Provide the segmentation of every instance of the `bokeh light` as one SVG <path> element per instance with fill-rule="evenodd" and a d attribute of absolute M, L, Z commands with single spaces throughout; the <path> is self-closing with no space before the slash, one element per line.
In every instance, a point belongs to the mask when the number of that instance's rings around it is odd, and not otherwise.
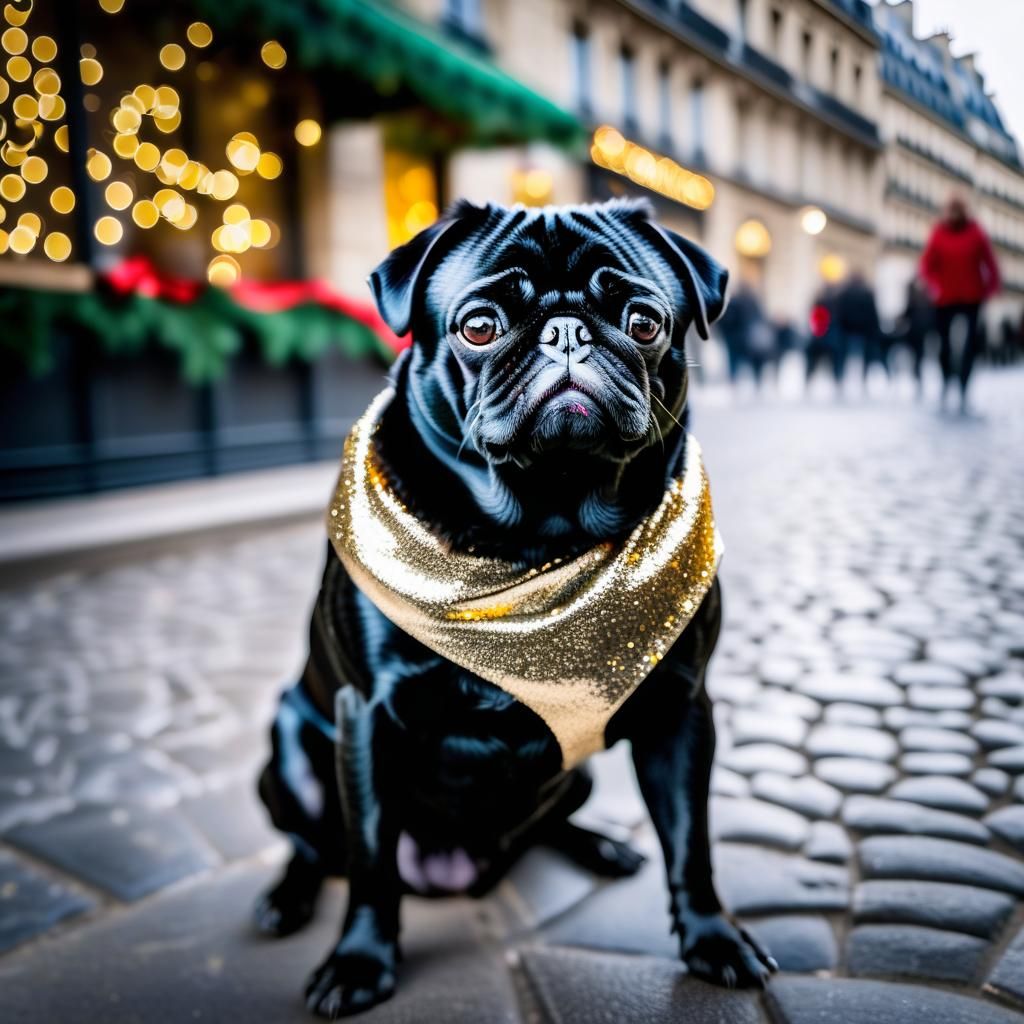
<path fill-rule="evenodd" d="M 123 235 L 123 227 L 119 220 L 111 216 L 103 216 L 98 219 L 94 228 L 95 237 L 103 245 L 115 245 L 120 241 Z"/>
<path fill-rule="evenodd" d="M 7 63 L 7 71 L 8 77 L 17 82 L 23 82 L 27 80 L 31 73 L 31 64 L 24 56 L 12 56 Z"/>
<path fill-rule="evenodd" d="M 133 193 L 131 188 L 126 182 L 120 181 L 112 181 L 107 185 L 104 193 L 107 204 L 112 208 L 119 211 L 126 209 L 133 201 Z"/>
<path fill-rule="evenodd" d="M 9 239 L 10 250 L 20 255 L 24 255 L 32 251 L 37 241 L 37 235 L 28 227 L 23 225 L 19 225 L 10 232 Z"/>
<path fill-rule="evenodd" d="M 159 211 L 154 202 L 148 199 L 144 199 L 135 203 L 132 212 L 132 217 L 135 224 L 141 228 L 146 229 L 152 228 L 159 221 Z"/>
<path fill-rule="evenodd" d="M 16 26 L 21 26 L 25 24 L 31 14 L 32 6 L 28 5 L 20 9 L 12 3 L 7 3 L 4 8 L 4 18 L 10 24 Z"/>
<path fill-rule="evenodd" d="M 205 23 L 197 21 L 190 24 L 187 29 L 186 34 L 188 40 L 190 44 L 198 48 L 205 48 L 213 41 L 213 33 L 211 27 Z"/>
<path fill-rule="evenodd" d="M 835 253 L 828 253 L 821 258 L 818 265 L 820 275 L 827 283 L 834 284 L 840 282 L 845 278 L 847 271 L 847 263 L 841 256 Z"/>
<path fill-rule="evenodd" d="M 144 142 L 139 145 L 134 154 L 134 162 L 139 169 L 145 171 L 151 171 L 155 169 L 159 163 L 161 155 L 159 149 L 153 144 L 149 142 Z"/>
<path fill-rule="evenodd" d="M 173 71 L 179 70 L 184 66 L 186 57 L 184 49 L 179 44 L 173 43 L 169 43 L 162 47 L 159 53 L 159 60 L 162 66 L 167 69 Z"/>
<path fill-rule="evenodd" d="M 817 207 L 813 206 L 807 206 L 802 209 L 800 213 L 800 224 L 803 231 L 808 234 L 814 236 L 819 234 L 824 230 L 827 225 L 828 218 L 824 211 Z"/>
<path fill-rule="evenodd" d="M 73 191 L 68 186 L 59 186 L 52 191 L 50 198 L 50 205 L 57 213 L 64 214 L 68 214 L 74 209 L 76 202 L 76 198 Z"/>
<path fill-rule="evenodd" d="M 297 142 L 304 147 L 310 147 L 316 145 L 320 140 L 322 133 L 322 129 L 318 122 L 312 119 L 303 119 L 296 125 L 294 134 Z"/>
<path fill-rule="evenodd" d="M 39 35 L 33 41 L 31 47 L 31 51 L 34 58 L 41 63 L 47 63 L 55 59 L 58 49 L 55 40 L 48 36 L 44 35 Z"/>
<path fill-rule="evenodd" d="M 283 46 L 277 40 L 268 40 L 261 48 L 261 57 L 264 63 L 270 68 L 276 70 L 283 68 L 287 61 L 287 55 Z"/>
<path fill-rule="evenodd" d="M 112 168 L 112 164 L 110 158 L 104 153 L 95 149 L 90 149 L 87 156 L 86 169 L 89 176 L 92 180 L 97 182 L 105 180 L 110 175 Z"/>
<path fill-rule="evenodd" d="M 208 265 L 207 274 L 210 283 L 221 287 L 228 287 L 236 283 L 241 278 L 241 268 L 237 261 L 231 256 L 223 254 L 213 258 Z"/>
<path fill-rule="evenodd" d="M 736 231 L 734 242 L 737 251 L 740 255 L 750 258 L 761 258 L 765 256 L 771 251 L 772 243 L 771 236 L 766 226 L 759 220 L 751 218 L 743 222 Z"/>
<path fill-rule="evenodd" d="M 94 58 L 82 58 L 80 61 L 80 74 L 83 84 L 90 87 L 97 85 L 102 80 L 103 74 L 103 69 L 100 63 Z"/>
<path fill-rule="evenodd" d="M 21 173 L 24 180 L 30 184 L 37 184 L 45 180 L 48 174 L 48 166 L 45 160 L 37 156 L 28 156 L 21 165 Z"/>
<path fill-rule="evenodd" d="M 259 176 L 265 179 L 270 180 L 277 178 L 282 173 L 283 167 L 283 163 L 280 157 L 275 153 L 267 151 L 261 153 L 258 161 L 256 170 Z"/>
<path fill-rule="evenodd" d="M 65 234 L 59 231 L 49 233 L 44 241 L 44 253 L 52 260 L 56 262 L 62 262 L 70 256 L 72 249 L 71 239 Z"/>
<path fill-rule="evenodd" d="M 0 178 L 0 196 L 10 202 L 17 202 L 24 196 L 26 189 L 25 181 L 20 175 L 8 174 Z"/>
<path fill-rule="evenodd" d="M 38 214 L 30 211 L 20 214 L 17 222 L 18 226 L 24 226 L 37 235 L 42 231 L 42 221 Z"/>
<path fill-rule="evenodd" d="M 10 27 L 4 31 L 0 37 L 0 43 L 6 53 L 14 55 L 23 54 L 28 45 L 28 37 L 26 32 L 20 27 Z"/>

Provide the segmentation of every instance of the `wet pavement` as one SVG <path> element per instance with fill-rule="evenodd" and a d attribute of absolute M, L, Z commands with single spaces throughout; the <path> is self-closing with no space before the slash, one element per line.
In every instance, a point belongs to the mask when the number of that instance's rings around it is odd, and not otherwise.
<path fill-rule="evenodd" d="M 1024 1022 L 1024 373 L 979 378 L 975 401 L 985 416 L 962 419 L 894 398 L 837 405 L 768 399 L 737 404 L 697 392 L 692 427 L 702 442 L 727 551 L 722 569 L 727 623 L 708 679 L 720 730 L 712 812 L 717 878 L 725 901 L 770 948 L 784 968 L 765 994 L 723 992 L 686 976 L 668 932 L 667 898 L 649 824 L 621 747 L 594 759 L 599 787 L 581 816 L 632 837 L 652 857 L 636 878 L 601 881 L 545 850 L 532 850 L 487 900 L 405 901 L 403 966 L 396 998 L 364 1017 L 369 1022 L 763 1022 Z M 255 799 L 254 785 L 277 692 L 301 665 L 306 619 L 323 555 L 319 526 L 313 521 L 192 543 L 144 560 L 76 570 L 0 590 L 0 951 L 0 1019 L 7 1021 L 298 1021 L 307 1019 L 300 995 L 305 976 L 334 940 L 345 887 L 337 883 L 307 932 L 279 942 L 260 941 L 247 930 L 249 908 L 285 853 Z"/>

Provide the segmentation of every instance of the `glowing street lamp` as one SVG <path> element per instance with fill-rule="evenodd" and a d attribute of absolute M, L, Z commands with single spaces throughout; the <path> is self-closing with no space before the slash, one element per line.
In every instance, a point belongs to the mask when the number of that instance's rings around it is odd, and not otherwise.
<path fill-rule="evenodd" d="M 772 246 L 771 236 L 765 225 L 757 219 L 749 219 L 741 224 L 737 230 L 734 240 L 737 252 L 742 256 L 749 258 L 762 258 L 768 255 Z"/>
<path fill-rule="evenodd" d="M 817 207 L 813 206 L 806 206 L 800 212 L 800 224 L 803 231 L 809 235 L 815 236 L 820 234 L 824 230 L 827 225 L 827 216 L 824 211 Z"/>

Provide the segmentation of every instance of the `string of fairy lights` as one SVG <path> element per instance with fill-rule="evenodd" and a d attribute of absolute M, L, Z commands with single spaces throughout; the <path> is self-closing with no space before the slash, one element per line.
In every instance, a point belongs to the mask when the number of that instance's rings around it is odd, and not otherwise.
<path fill-rule="evenodd" d="M 237 132 L 223 146 L 227 166 L 212 167 L 178 146 L 166 144 L 182 124 L 181 95 L 174 85 L 141 83 L 122 95 L 110 112 L 109 152 L 94 145 L 87 149 L 85 168 L 88 178 L 102 188 L 103 200 L 110 211 L 99 215 L 92 227 L 95 239 L 104 246 L 115 246 L 122 241 L 128 217 L 139 229 L 150 230 L 163 222 L 184 233 L 197 226 L 201 201 L 223 204 L 220 223 L 211 233 L 210 244 L 215 253 L 206 266 L 210 283 L 225 286 L 235 283 L 243 273 L 237 257 L 250 250 L 275 246 L 281 234 L 272 220 L 255 216 L 245 204 L 235 201 L 242 178 L 251 174 L 271 182 L 285 171 L 282 156 L 262 146 L 255 133 Z M 0 159 L 7 168 L 0 178 L 0 252 L 24 256 L 40 250 L 50 261 L 63 262 L 73 256 L 74 246 L 68 232 L 46 225 L 38 212 L 24 211 L 11 226 L 7 207 L 20 205 L 49 178 L 48 148 L 69 154 L 68 113 L 55 63 L 59 44 L 47 34 L 30 35 L 34 0 L 8 0 L 3 9 L 4 28 L 0 36 L 6 75 L 0 74 Z M 172 76 L 181 74 L 215 41 L 211 26 L 197 20 L 186 27 L 183 40 L 164 43 L 157 54 L 161 68 Z M 92 90 L 102 82 L 105 72 L 94 45 L 82 44 L 78 70 L 84 88 Z M 60 219 L 73 213 L 78 199 L 73 189 L 61 184 L 50 191 L 45 205 Z M 262 64 L 271 74 L 285 67 L 289 56 L 280 42 L 268 39 L 259 50 Z M 303 119 L 294 127 L 295 140 L 302 146 L 316 146 L 323 132 L 316 120 Z M 106 15 L 118 15 L 127 0 L 95 0 Z M 84 97 L 85 111 L 99 112 L 101 101 L 91 90 Z M 196 73 L 203 78 L 204 63 L 196 63 Z"/>

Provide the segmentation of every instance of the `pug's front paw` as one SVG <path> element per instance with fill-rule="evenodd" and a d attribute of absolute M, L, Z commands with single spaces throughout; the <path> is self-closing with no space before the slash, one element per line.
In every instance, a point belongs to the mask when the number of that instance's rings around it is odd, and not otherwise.
<path fill-rule="evenodd" d="M 335 949 L 312 974 L 305 990 L 306 1006 L 319 1016 L 332 1020 L 362 1012 L 389 998 L 395 990 L 395 955 L 380 957 L 376 951 L 372 954 Z"/>
<path fill-rule="evenodd" d="M 739 927 L 722 914 L 704 914 L 686 913 L 680 922 L 681 954 L 691 973 L 707 981 L 729 988 L 763 988 L 772 973 L 778 970 L 778 963 L 745 930 Z"/>

